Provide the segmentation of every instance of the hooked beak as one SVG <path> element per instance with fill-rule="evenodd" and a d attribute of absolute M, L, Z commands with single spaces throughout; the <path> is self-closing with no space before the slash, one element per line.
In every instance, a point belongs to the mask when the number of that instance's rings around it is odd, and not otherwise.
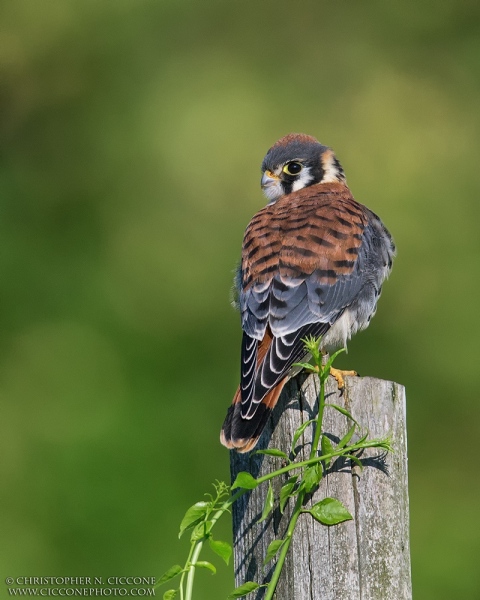
<path fill-rule="evenodd" d="M 272 172 L 267 170 L 264 173 L 261 180 L 261 188 L 264 189 L 274 185 L 277 185 L 280 179 L 280 178 L 272 173 Z"/>

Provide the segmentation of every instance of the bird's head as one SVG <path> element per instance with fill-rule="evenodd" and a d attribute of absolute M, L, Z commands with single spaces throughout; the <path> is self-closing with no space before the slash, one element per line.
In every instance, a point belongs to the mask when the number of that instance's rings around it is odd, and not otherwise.
<path fill-rule="evenodd" d="M 262 163 L 262 172 L 261 187 L 268 200 L 272 203 L 287 194 L 315 184 L 335 181 L 345 183 L 345 176 L 342 168 L 333 151 L 329 148 L 321 144 L 313 137 L 303 134 L 289 134 L 276 142 L 268 151 Z"/>

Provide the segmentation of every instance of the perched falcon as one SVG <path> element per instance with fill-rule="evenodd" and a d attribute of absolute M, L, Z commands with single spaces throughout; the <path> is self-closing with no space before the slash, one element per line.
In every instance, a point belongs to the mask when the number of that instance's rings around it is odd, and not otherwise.
<path fill-rule="evenodd" d="M 355 200 L 346 184 L 344 172 L 333 151 L 309 135 L 291 133 L 272 146 L 263 160 L 261 186 L 269 202 L 251 220 L 244 234 L 241 263 L 235 280 L 243 332 L 241 355 L 241 381 L 222 427 L 221 442 L 227 447 L 246 453 L 255 446 L 287 380 L 293 374 L 292 365 L 304 359 L 306 353 L 302 339 L 308 336 L 322 337 L 321 350 L 327 352 L 346 345 L 348 339 L 358 331 L 366 328 L 375 312 L 382 285 L 390 271 L 395 250 L 391 236 L 377 215 Z"/>

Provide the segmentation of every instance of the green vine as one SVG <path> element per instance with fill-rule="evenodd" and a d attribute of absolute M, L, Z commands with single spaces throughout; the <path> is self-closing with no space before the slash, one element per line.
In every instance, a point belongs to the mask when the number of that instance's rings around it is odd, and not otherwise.
<path fill-rule="evenodd" d="M 271 480 L 285 474 L 291 475 L 281 489 L 278 500 L 282 515 L 288 502 L 294 500 L 294 506 L 284 537 L 270 543 L 264 561 L 265 565 L 278 555 L 274 571 L 269 582 L 264 584 L 249 581 L 238 587 L 228 596 L 228 600 L 242 597 L 262 587 L 266 588 L 265 600 L 272 600 L 285 562 L 299 516 L 304 513 L 308 513 L 322 524 L 331 526 L 354 518 L 339 500 L 326 497 L 308 509 L 304 508 L 306 496 L 317 488 L 324 474 L 324 469 L 328 469 L 333 460 L 341 457 L 348 458 L 359 467 L 364 468 L 357 454 L 367 448 L 377 448 L 387 451 L 392 451 L 390 438 L 368 440 L 368 434 L 364 434 L 356 443 L 350 443 L 359 425 L 348 411 L 338 405 L 325 403 L 325 384 L 334 360 L 342 350 L 335 352 L 323 366 L 318 339 L 311 338 L 304 340 L 307 352 L 311 355 L 313 364 L 300 363 L 296 365 L 318 374 L 320 382 L 318 413 L 316 418 L 303 423 L 295 432 L 289 454 L 279 449 L 260 450 L 256 453 L 282 458 L 287 464 L 283 467 L 256 479 L 248 472 L 240 472 L 231 486 L 218 481 L 214 484 L 215 495 L 206 494 L 206 500 L 198 502 L 188 509 L 180 525 L 179 537 L 190 530 L 190 549 L 184 566 L 175 565 L 166 571 L 157 583 L 157 587 L 180 576 L 178 587 L 165 591 L 162 600 L 192 600 L 194 580 L 197 568 L 206 569 L 215 574 L 217 570 L 212 563 L 198 560 L 205 542 L 228 565 L 233 550 L 229 543 L 215 539 L 211 531 L 222 515 L 228 512 L 236 500 L 258 486 L 268 482 L 268 488 L 260 522 L 264 521 L 273 509 L 275 501 Z M 326 407 L 339 411 L 353 423 L 349 430 L 335 447 L 322 431 L 323 416 Z M 295 447 L 298 441 L 306 429 L 314 426 L 313 440 L 308 460 L 296 461 Z"/>

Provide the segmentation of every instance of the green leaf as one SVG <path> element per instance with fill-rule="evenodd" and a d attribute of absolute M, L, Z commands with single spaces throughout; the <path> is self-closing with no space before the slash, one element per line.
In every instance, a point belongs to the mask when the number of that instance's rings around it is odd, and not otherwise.
<path fill-rule="evenodd" d="M 353 518 L 352 516 L 342 503 L 338 500 L 333 498 L 326 498 L 316 504 L 309 510 L 308 510 L 316 520 L 326 525 L 334 525 Z"/>
<path fill-rule="evenodd" d="M 274 503 L 274 495 L 272 486 L 270 481 L 264 505 L 262 514 L 260 519 L 258 522 L 260 523 L 267 519 L 268 516 L 273 509 Z"/>
<path fill-rule="evenodd" d="M 317 463 L 306 468 L 303 476 L 302 483 L 304 489 L 306 493 L 310 493 L 319 483 L 322 477 L 323 471 L 321 463 Z"/>
<path fill-rule="evenodd" d="M 254 454 L 259 454 L 272 456 L 279 457 L 286 459 L 288 462 L 288 455 L 284 452 L 278 449 L 267 449 L 263 450 L 258 450 L 253 453 Z"/>
<path fill-rule="evenodd" d="M 249 581 L 238 587 L 228 596 L 228 600 L 231 600 L 245 596 L 249 593 L 261 587 L 265 587 L 251 581 Z"/>
<path fill-rule="evenodd" d="M 237 476 L 234 483 L 231 487 L 232 490 L 238 488 L 251 489 L 255 489 L 258 484 L 257 480 L 248 472 L 240 472 Z"/>
<path fill-rule="evenodd" d="M 326 404 L 325 406 L 331 407 L 333 408 L 351 420 L 359 426 L 358 423 L 348 411 L 344 408 L 338 405 L 332 403 L 330 404 Z"/>
<path fill-rule="evenodd" d="M 300 362 L 292 364 L 292 367 L 299 367 L 303 369 L 306 369 L 313 372 L 318 372 L 318 368 L 314 365 L 313 365 L 309 363 Z"/>
<path fill-rule="evenodd" d="M 212 551 L 222 558 L 228 566 L 232 552 L 232 548 L 230 544 L 226 542 L 215 540 L 210 537 L 209 540 L 209 544 Z"/>
<path fill-rule="evenodd" d="M 283 540 L 274 540 L 268 545 L 266 556 L 264 560 L 264 565 L 268 563 L 271 559 L 273 559 L 284 543 L 285 540 L 281 539 Z"/>
<path fill-rule="evenodd" d="M 395 450 L 393 444 L 392 446 L 392 441 L 391 437 L 387 437 L 379 440 L 379 446 L 377 447 L 381 447 L 384 449 L 388 452 L 395 453 Z"/>
<path fill-rule="evenodd" d="M 191 542 L 195 542 L 205 537 L 208 531 L 212 524 L 212 521 L 201 521 L 196 525 L 195 525 L 192 531 L 190 539 Z"/>
<path fill-rule="evenodd" d="M 216 569 L 214 565 L 207 561 L 198 561 L 193 565 L 196 567 L 204 568 L 209 570 L 214 574 L 216 574 Z"/>
<path fill-rule="evenodd" d="M 334 449 L 332 444 L 329 438 L 324 434 L 321 439 L 321 451 L 322 455 L 325 455 L 330 454 L 334 452 Z M 331 458 L 325 460 L 325 465 L 328 470 L 329 467 L 331 462 Z"/>
<path fill-rule="evenodd" d="M 368 436 L 368 431 L 355 443 L 357 444 L 361 444 L 367 440 Z M 370 440 L 373 441 L 375 440 Z"/>
<path fill-rule="evenodd" d="M 198 502 L 189 508 L 185 514 L 180 525 L 179 539 L 181 537 L 185 530 L 191 527 L 206 515 L 208 509 L 210 505 L 208 502 L 202 501 Z"/>
<path fill-rule="evenodd" d="M 177 594 L 177 591 L 179 590 L 173 589 L 166 591 L 163 596 L 163 600 L 173 600 Z"/>
<path fill-rule="evenodd" d="M 340 441 L 338 445 L 339 448 L 344 448 L 348 443 L 352 437 L 355 431 L 357 426 L 355 422 L 349 430 L 345 435 Z"/>
<path fill-rule="evenodd" d="M 280 493 L 280 510 L 282 515 L 286 504 L 288 500 L 291 496 L 294 490 L 296 482 L 298 478 L 298 474 L 288 479 L 287 483 L 282 486 Z"/>
<path fill-rule="evenodd" d="M 179 565 L 174 565 L 163 574 L 157 582 L 157 585 L 160 585 L 168 581 L 183 572 L 184 568 Z"/>
<path fill-rule="evenodd" d="M 301 437 L 305 430 L 308 426 L 316 421 L 316 419 L 312 419 L 305 422 L 297 428 L 293 437 L 293 439 L 291 449 L 292 453 L 293 453 L 297 442 L 300 437 Z"/>

